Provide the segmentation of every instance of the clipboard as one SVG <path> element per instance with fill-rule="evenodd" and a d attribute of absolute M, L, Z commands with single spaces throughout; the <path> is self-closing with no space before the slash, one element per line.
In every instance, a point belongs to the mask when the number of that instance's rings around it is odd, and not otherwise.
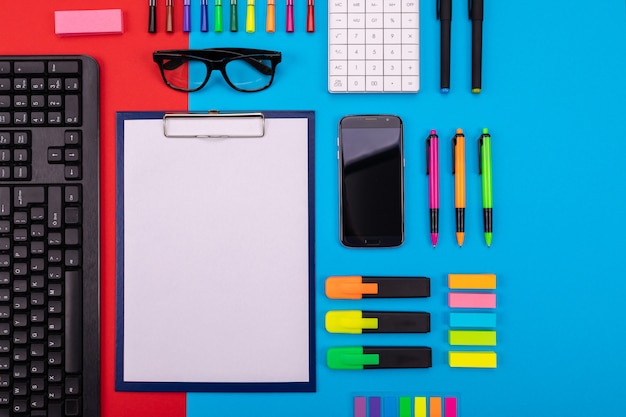
<path fill-rule="evenodd" d="M 116 391 L 315 392 L 315 256 L 314 111 L 270 112 L 239 114 L 169 114 L 162 112 L 117 112 L 117 224 Z"/>

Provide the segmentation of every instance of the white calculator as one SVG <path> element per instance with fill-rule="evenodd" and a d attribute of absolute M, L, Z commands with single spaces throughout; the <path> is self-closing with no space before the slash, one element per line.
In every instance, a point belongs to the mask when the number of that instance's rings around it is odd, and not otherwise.
<path fill-rule="evenodd" d="M 332 93 L 350 93 L 365 92 L 386 93 L 419 92 L 419 0 L 329 0 L 328 45 L 329 66 L 328 71 L 328 90 Z"/>

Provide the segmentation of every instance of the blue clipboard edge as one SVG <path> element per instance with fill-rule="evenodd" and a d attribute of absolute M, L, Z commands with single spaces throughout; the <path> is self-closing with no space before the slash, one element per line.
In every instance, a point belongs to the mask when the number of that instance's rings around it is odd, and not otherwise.
<path fill-rule="evenodd" d="M 315 292 L 315 249 L 316 245 L 315 232 L 315 111 L 261 111 L 266 118 L 308 118 L 308 200 L 309 220 L 308 224 L 309 238 L 309 382 L 261 383 L 217 383 L 179 382 L 128 382 L 123 379 L 124 360 L 123 356 L 124 345 L 124 225 L 122 221 L 124 212 L 124 121 L 129 120 L 139 120 L 162 119 L 166 111 L 152 112 L 117 112 L 116 117 L 116 334 L 115 387 L 116 391 L 143 392 L 316 392 Z"/>

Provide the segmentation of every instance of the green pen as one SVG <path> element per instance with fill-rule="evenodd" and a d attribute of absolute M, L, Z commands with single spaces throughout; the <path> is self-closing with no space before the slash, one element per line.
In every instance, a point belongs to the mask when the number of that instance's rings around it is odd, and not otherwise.
<path fill-rule="evenodd" d="M 238 30 L 238 25 L 237 4 L 237 0 L 230 0 L 230 31 L 233 32 L 237 32 Z"/>
<path fill-rule="evenodd" d="M 491 137 L 487 128 L 483 128 L 482 133 L 478 141 L 479 147 L 479 172 L 482 177 L 483 210 L 484 218 L 484 233 L 487 246 L 490 247 L 492 242 L 492 176 L 491 153 Z"/>
<path fill-rule="evenodd" d="M 222 0 L 215 0 L 215 9 L 214 7 L 215 15 L 215 32 L 222 32 L 223 28 L 222 25 Z"/>

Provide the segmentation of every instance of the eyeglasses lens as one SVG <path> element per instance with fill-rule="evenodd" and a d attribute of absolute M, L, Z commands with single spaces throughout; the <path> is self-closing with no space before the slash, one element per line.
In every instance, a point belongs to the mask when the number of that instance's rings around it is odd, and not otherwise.
<path fill-rule="evenodd" d="M 208 69 L 204 62 L 184 57 L 178 57 L 174 58 L 168 58 L 163 61 L 162 70 L 165 78 L 172 87 L 187 91 L 192 91 L 198 89 L 204 82 L 206 78 Z"/>
<path fill-rule="evenodd" d="M 262 89 L 268 86 L 272 82 L 273 72 L 271 60 L 258 57 L 242 57 L 231 61 L 226 64 L 225 69 L 226 74 L 231 83 L 241 90 L 248 91 L 254 91 Z"/>

